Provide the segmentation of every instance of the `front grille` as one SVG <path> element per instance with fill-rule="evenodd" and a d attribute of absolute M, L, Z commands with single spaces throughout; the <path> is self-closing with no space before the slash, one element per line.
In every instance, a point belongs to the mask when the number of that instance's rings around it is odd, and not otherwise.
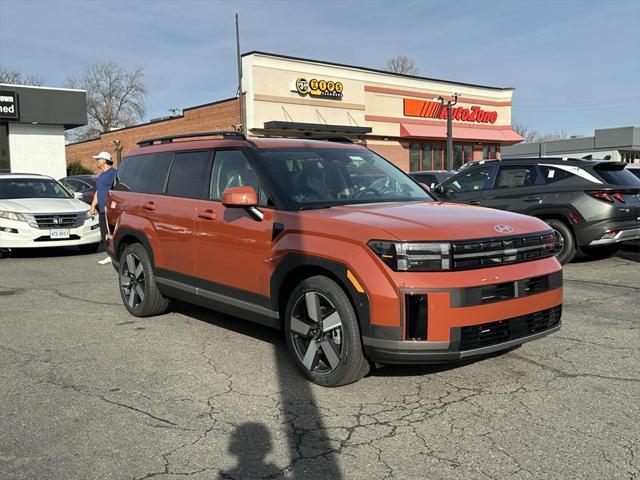
<path fill-rule="evenodd" d="M 555 237 L 551 231 L 531 235 L 484 239 L 456 242 L 452 246 L 452 270 L 464 270 L 518 263 L 553 256 L 555 245 Z"/>
<path fill-rule="evenodd" d="M 82 226 L 84 222 L 85 212 L 80 213 L 72 213 L 50 214 L 35 214 L 34 216 L 40 229 L 76 228 Z"/>
<path fill-rule="evenodd" d="M 484 324 L 464 327 L 460 328 L 460 351 L 476 349 L 489 346 L 532 335 L 552 328 L 556 326 L 560 323 L 561 313 L 561 306 L 557 306 L 552 308 L 513 318 Z"/>

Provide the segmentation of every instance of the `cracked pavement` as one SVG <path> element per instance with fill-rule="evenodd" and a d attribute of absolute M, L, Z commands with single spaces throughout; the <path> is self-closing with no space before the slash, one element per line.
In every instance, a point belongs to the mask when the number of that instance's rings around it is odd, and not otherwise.
<path fill-rule="evenodd" d="M 295 371 L 280 332 L 182 303 L 161 317 L 138 319 L 129 315 L 121 304 L 112 267 L 96 265 L 101 254 L 84 256 L 59 250 L 0 259 L 0 476 L 4 479 L 209 479 L 504 479 L 640 479 L 640 251 L 626 250 L 613 259 L 577 262 L 565 267 L 565 298 L 562 331 L 506 353 L 454 365 L 398 366 L 381 368 L 358 383 L 330 390 L 309 384 Z"/>

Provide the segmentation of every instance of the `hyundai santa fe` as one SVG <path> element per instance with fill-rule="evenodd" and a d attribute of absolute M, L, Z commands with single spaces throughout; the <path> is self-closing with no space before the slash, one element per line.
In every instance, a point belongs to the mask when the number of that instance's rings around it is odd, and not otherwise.
<path fill-rule="evenodd" d="M 415 181 L 372 151 L 347 141 L 249 138 L 232 131 L 148 139 L 124 157 L 106 204 L 108 227 L 108 251 L 118 272 L 118 284 L 123 303 L 132 315 L 142 317 L 165 313 L 172 299 L 179 299 L 283 330 L 292 359 L 308 379 L 323 386 L 337 386 L 356 381 L 368 373 L 371 364 L 448 362 L 510 348 L 559 330 L 562 299 L 562 270 L 554 255 L 554 233 L 542 220 L 513 213 L 436 201 Z"/>

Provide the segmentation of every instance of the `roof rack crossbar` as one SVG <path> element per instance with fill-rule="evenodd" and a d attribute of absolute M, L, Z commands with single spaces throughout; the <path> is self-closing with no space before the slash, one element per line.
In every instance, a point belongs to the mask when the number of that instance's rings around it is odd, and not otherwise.
<path fill-rule="evenodd" d="M 312 140 L 325 141 L 343 143 L 354 143 L 353 139 L 349 137 L 345 136 L 311 136 L 307 137 L 299 137 L 306 140 Z"/>
<path fill-rule="evenodd" d="M 182 134 L 177 134 L 165 136 L 149 138 L 138 141 L 136 145 L 143 146 L 148 146 L 152 145 L 156 142 L 160 142 L 161 144 L 172 143 L 175 139 L 200 137 L 211 136 L 221 136 L 224 138 L 246 140 L 245 134 L 237 131 L 211 131 L 209 132 L 198 132 Z"/>

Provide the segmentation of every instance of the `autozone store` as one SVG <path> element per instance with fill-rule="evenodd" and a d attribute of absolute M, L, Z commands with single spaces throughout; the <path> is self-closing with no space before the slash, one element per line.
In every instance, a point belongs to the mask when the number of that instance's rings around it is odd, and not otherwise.
<path fill-rule="evenodd" d="M 243 55 L 243 89 L 246 101 L 247 129 L 251 134 L 266 135 L 344 135 L 359 139 L 369 147 L 407 171 L 445 168 L 445 154 L 447 112 L 438 97 L 449 99 L 455 93 L 460 94 L 458 102 L 452 109 L 454 168 L 468 161 L 485 158 L 495 158 L 503 145 L 511 145 L 524 140 L 511 129 L 511 102 L 514 89 L 490 87 L 396 74 L 365 68 L 256 52 Z"/>
<path fill-rule="evenodd" d="M 252 51 L 242 56 L 243 74 L 243 104 L 246 117 L 246 131 L 249 135 L 266 136 L 347 136 L 355 139 L 407 171 L 445 169 L 446 113 L 437 97 L 448 98 L 455 93 L 460 93 L 458 104 L 452 109 L 455 168 L 472 159 L 495 158 L 502 146 L 516 144 L 524 139 L 511 130 L 511 100 L 514 89 L 480 86 L 398 74 L 358 67 Z M 106 133 L 97 139 L 67 146 L 67 161 L 80 160 L 91 168 L 94 164 L 90 156 L 101 150 L 110 151 L 116 157 L 115 145 L 120 145 L 122 153 L 132 149 L 140 139 L 176 134 L 233 129 L 240 124 L 240 109 L 235 98 L 184 108 L 182 115 Z"/>

